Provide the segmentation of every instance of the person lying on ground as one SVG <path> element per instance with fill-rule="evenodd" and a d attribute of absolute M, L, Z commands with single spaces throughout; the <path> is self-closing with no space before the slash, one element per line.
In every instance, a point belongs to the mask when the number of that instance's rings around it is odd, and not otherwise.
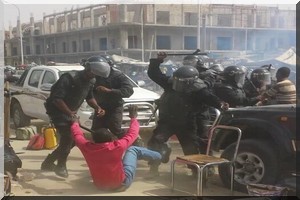
<path fill-rule="evenodd" d="M 139 132 L 139 123 L 136 118 L 137 116 L 137 106 L 133 105 L 129 105 L 129 116 L 131 120 L 130 126 L 125 135 L 119 139 L 107 129 L 103 128 L 96 130 L 94 134 L 92 134 L 94 142 L 86 140 L 77 121 L 74 122 L 71 127 L 71 131 L 77 147 L 79 148 L 87 162 L 93 181 L 96 187 L 103 190 L 125 191 L 131 184 L 134 178 L 137 166 L 137 160 L 143 159 L 143 160 L 160 163 L 161 157 L 160 153 L 147 149 L 143 147 L 131 146 L 138 136 Z"/>

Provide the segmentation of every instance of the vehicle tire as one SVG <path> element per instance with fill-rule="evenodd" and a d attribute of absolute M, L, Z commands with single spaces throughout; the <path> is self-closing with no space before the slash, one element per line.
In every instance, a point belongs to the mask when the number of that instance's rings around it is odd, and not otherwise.
<path fill-rule="evenodd" d="M 26 116 L 23 111 L 19 103 L 14 103 L 12 106 L 12 113 L 11 113 L 13 120 L 15 128 L 26 126 L 30 125 L 30 117 Z"/>
<path fill-rule="evenodd" d="M 246 185 L 250 183 L 271 184 L 275 184 L 279 175 L 279 164 L 278 157 L 276 151 L 268 142 L 264 141 L 257 141 L 253 139 L 248 139 L 240 142 L 239 150 L 237 156 L 235 167 L 234 186 L 236 190 L 243 192 L 247 192 Z M 226 187 L 230 188 L 230 166 L 220 165 L 219 170 L 220 177 L 223 183 Z M 230 144 L 224 151 L 220 157 L 225 158 L 231 160 L 233 156 L 235 149 L 235 144 Z"/>

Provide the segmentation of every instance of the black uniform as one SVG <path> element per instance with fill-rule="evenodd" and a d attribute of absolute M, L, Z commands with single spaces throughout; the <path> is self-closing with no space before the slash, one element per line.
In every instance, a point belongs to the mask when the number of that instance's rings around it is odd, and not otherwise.
<path fill-rule="evenodd" d="M 235 108 L 233 107 L 244 106 L 250 106 L 254 105 L 259 101 L 256 97 L 250 98 L 246 97 L 246 94 L 244 90 L 236 85 L 232 83 L 224 81 L 225 82 L 221 83 L 215 84 L 214 91 L 217 96 L 224 101 L 228 103 L 229 103 L 230 107 Z"/>
<path fill-rule="evenodd" d="M 97 117 L 95 114 L 93 120 L 92 131 L 100 128 L 107 128 L 114 134 L 120 138 L 123 132 L 121 128 L 123 115 L 123 108 L 124 100 L 121 98 L 126 98 L 130 97 L 133 93 L 133 86 L 129 79 L 120 71 L 112 67 L 109 75 L 107 78 L 96 76 L 95 89 L 99 86 L 103 86 L 107 88 L 112 89 L 112 92 L 108 93 L 94 91 L 94 95 L 97 102 L 100 107 L 105 110 L 105 115 L 102 117 Z"/>
<path fill-rule="evenodd" d="M 148 71 L 148 75 L 152 80 L 163 88 L 164 92 L 160 98 L 159 109 L 159 120 L 156 128 L 154 129 L 153 134 L 148 143 L 148 147 L 153 150 L 158 151 L 164 154 L 166 143 L 171 136 L 175 134 L 177 137 L 181 145 L 185 155 L 195 154 L 199 153 L 199 148 L 198 137 L 196 133 L 197 126 L 196 125 L 196 114 L 201 111 L 203 104 L 206 104 L 220 109 L 221 103 L 219 98 L 210 93 L 203 81 L 199 79 L 195 80 L 193 84 L 184 93 L 178 92 L 172 89 L 172 83 L 169 77 L 165 75 L 160 71 L 159 66 L 162 61 L 155 59 L 150 59 L 150 63 Z M 168 154 L 166 154 L 167 158 L 163 156 L 162 162 L 168 162 Z"/>
<path fill-rule="evenodd" d="M 74 77 L 67 73 L 62 75 L 58 81 L 52 86 L 50 95 L 45 104 L 46 109 L 47 113 L 52 121 L 57 131 L 60 135 L 59 146 L 45 159 L 49 162 L 53 162 L 57 160 L 57 167 L 65 167 L 67 158 L 69 154 L 72 147 L 74 147 L 74 142 L 72 138 L 70 130 L 71 124 L 71 118 L 57 108 L 54 104 L 55 99 L 62 99 L 66 104 L 72 111 L 77 111 L 85 99 L 88 101 L 93 98 L 92 88 L 95 82 L 95 78 L 88 81 L 83 77 L 84 70 L 79 72 L 78 71 Z"/>
<path fill-rule="evenodd" d="M 246 79 L 243 88 L 247 97 L 251 98 L 255 97 L 259 95 L 259 93 L 254 85 L 251 81 L 252 80 Z"/>

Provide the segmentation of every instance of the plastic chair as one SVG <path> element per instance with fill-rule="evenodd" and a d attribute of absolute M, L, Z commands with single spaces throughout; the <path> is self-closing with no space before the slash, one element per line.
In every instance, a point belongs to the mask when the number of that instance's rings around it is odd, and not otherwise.
<path fill-rule="evenodd" d="M 189 165 L 196 167 L 197 171 L 197 196 L 202 196 L 203 192 L 203 179 L 207 176 L 204 176 L 206 171 L 204 170 L 211 166 L 216 166 L 226 164 L 230 166 L 231 178 L 231 192 L 233 196 L 234 169 L 235 171 L 234 164 L 236 159 L 239 146 L 242 134 L 242 132 L 238 127 L 220 125 L 216 125 L 219 120 L 220 113 L 217 109 L 217 116 L 213 124 L 208 133 L 208 143 L 207 147 L 206 154 L 197 154 L 177 157 L 176 159 L 171 162 L 171 184 L 172 190 L 183 191 L 181 192 L 186 192 L 186 191 L 175 189 L 175 181 L 174 177 L 175 173 L 175 164 L 177 163 Z M 226 130 L 234 130 L 230 132 L 234 132 L 238 134 L 234 155 L 232 160 L 229 160 L 210 155 L 212 139 L 217 131 L 221 129 Z"/>

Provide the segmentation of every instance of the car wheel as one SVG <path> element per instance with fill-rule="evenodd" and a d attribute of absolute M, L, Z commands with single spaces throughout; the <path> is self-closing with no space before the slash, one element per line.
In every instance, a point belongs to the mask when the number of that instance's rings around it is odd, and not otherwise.
<path fill-rule="evenodd" d="M 16 128 L 30 125 L 30 117 L 26 116 L 23 111 L 19 103 L 14 103 L 12 109 L 12 116 L 14 124 L 14 125 Z"/>
<path fill-rule="evenodd" d="M 235 168 L 234 183 L 236 189 L 243 192 L 247 192 L 246 185 L 251 183 L 258 184 L 256 183 L 265 184 L 275 184 L 279 175 L 279 163 L 276 151 L 272 147 L 268 142 L 264 141 L 258 141 L 251 139 L 240 141 L 239 150 L 237 156 L 235 164 Z M 230 167 L 223 165 L 219 166 L 219 171 L 220 177 L 223 183 L 226 187 L 230 188 Z M 235 144 L 232 144 L 226 148 L 220 157 L 231 160 L 233 156 L 235 149 Z"/>

